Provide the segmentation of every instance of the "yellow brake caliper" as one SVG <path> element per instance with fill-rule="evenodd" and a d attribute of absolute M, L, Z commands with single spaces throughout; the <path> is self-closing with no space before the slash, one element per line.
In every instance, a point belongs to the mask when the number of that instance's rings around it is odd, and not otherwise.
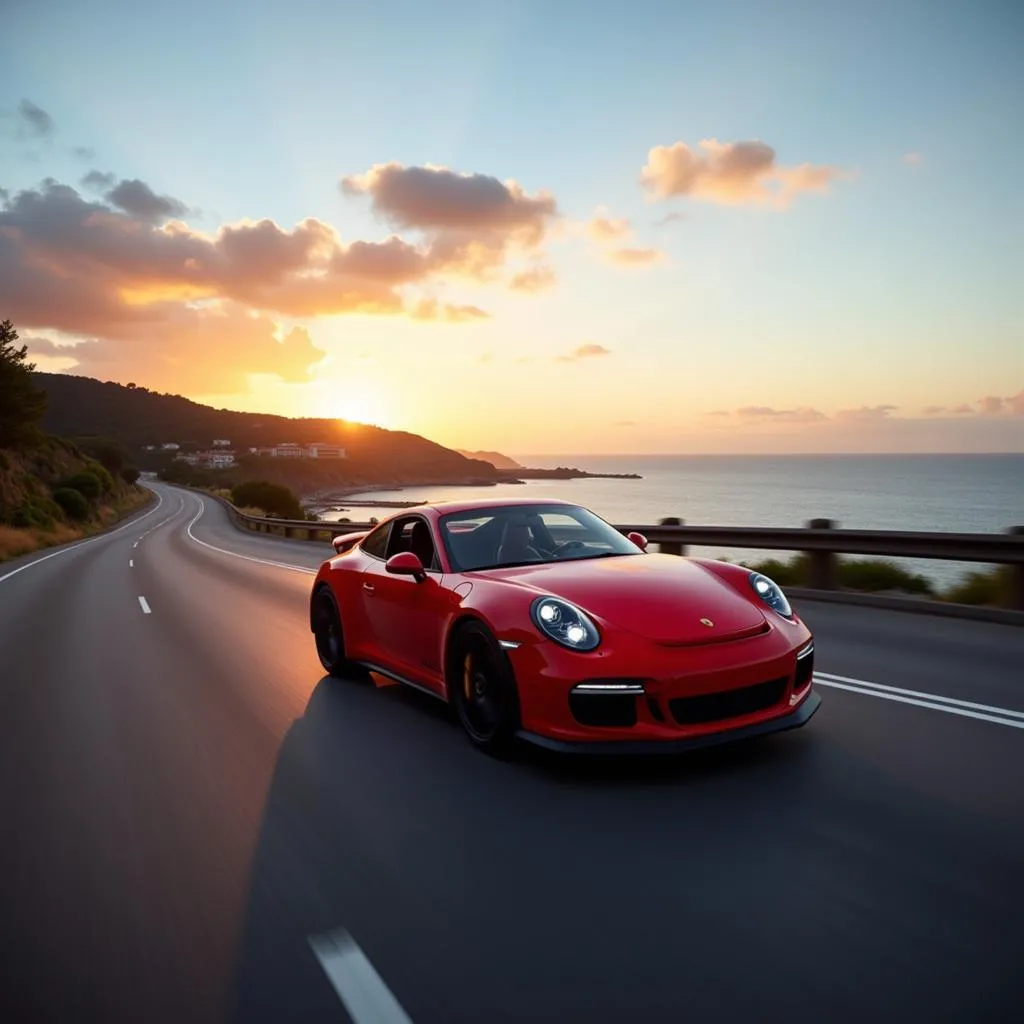
<path fill-rule="evenodd" d="M 464 660 L 464 689 L 465 697 L 467 701 L 471 700 L 471 691 L 472 685 L 471 674 L 472 659 L 471 655 L 467 653 Z"/>

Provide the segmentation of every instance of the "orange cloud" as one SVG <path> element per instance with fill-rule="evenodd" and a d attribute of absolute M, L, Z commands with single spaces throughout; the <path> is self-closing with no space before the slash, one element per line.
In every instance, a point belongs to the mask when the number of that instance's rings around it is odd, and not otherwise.
<path fill-rule="evenodd" d="M 825 414 L 816 409 L 809 407 L 800 407 L 792 409 L 779 409 L 763 406 L 747 406 L 736 409 L 736 415 L 748 423 L 759 422 L 814 423 L 827 419 Z M 715 412 L 710 415 L 720 416 L 728 413 Z"/>
<path fill-rule="evenodd" d="M 842 173 L 838 168 L 807 163 L 785 168 L 777 163 L 775 149 L 760 141 L 721 142 L 707 138 L 698 144 L 699 152 L 681 141 L 651 148 L 640 176 L 640 183 L 660 199 L 682 196 L 723 204 L 768 204 L 783 207 L 799 192 L 824 192 Z"/>
<path fill-rule="evenodd" d="M 533 242 L 553 204 L 508 191 L 514 206 L 525 206 L 525 212 L 481 213 L 482 231 L 452 227 L 415 244 L 393 234 L 381 241 L 343 241 L 333 226 L 311 217 L 288 229 L 268 219 L 224 225 L 208 235 L 177 219 L 187 208 L 178 198 L 158 194 L 143 182 L 90 171 L 84 181 L 103 198 L 87 199 L 72 187 L 48 179 L 35 189 L 0 194 L 0 309 L 27 329 L 56 330 L 91 340 L 65 352 L 85 367 L 123 353 L 117 364 L 132 368 L 132 375 L 157 387 L 181 387 L 181 379 L 200 380 L 176 365 L 177 354 L 196 338 L 237 360 L 238 373 L 200 359 L 196 365 L 209 367 L 208 378 L 244 382 L 246 373 L 274 373 L 293 380 L 299 360 L 308 368 L 321 357 L 315 346 L 277 340 L 278 328 L 270 316 L 302 318 L 347 314 L 405 315 L 417 320 L 469 321 L 488 316 L 483 309 L 410 296 L 407 289 L 421 289 L 454 273 L 487 278 L 513 244 Z M 166 345 L 165 356 L 158 358 L 149 345 Z M 389 191 L 383 199 L 398 202 Z"/>
<path fill-rule="evenodd" d="M 585 226 L 585 233 L 596 245 L 598 251 L 609 261 L 620 265 L 635 266 L 647 265 L 664 260 L 664 253 L 654 248 L 629 246 L 621 244 L 633 237 L 634 232 L 630 220 L 623 218 L 611 218 L 600 208 L 598 212 Z"/>
<path fill-rule="evenodd" d="M 556 275 L 554 269 L 545 265 L 540 265 L 528 269 L 514 275 L 510 282 L 510 287 L 515 290 L 531 293 L 535 293 L 552 287 L 556 281 Z"/>
<path fill-rule="evenodd" d="M 856 408 L 839 410 L 836 414 L 836 419 L 840 421 L 876 421 L 890 418 L 890 414 L 899 408 L 893 405 L 884 404 L 873 406 L 863 406 Z"/>
<path fill-rule="evenodd" d="M 611 354 L 611 350 L 600 344 L 590 343 L 579 346 L 571 352 L 558 357 L 558 361 L 567 362 L 571 362 L 608 355 Z"/>
<path fill-rule="evenodd" d="M 603 242 L 613 241 L 631 235 L 632 229 L 628 219 L 612 219 L 602 216 L 596 216 L 587 223 L 587 232 L 594 241 Z"/>
<path fill-rule="evenodd" d="M 659 250 L 654 248 L 642 248 L 624 247 L 610 251 L 608 255 L 613 262 L 625 265 L 645 265 L 662 261 L 665 255 Z"/>
<path fill-rule="evenodd" d="M 33 354 L 75 359 L 74 371 L 110 380 L 115 374 L 119 379 L 146 382 L 172 393 L 228 393 L 246 390 L 248 374 L 269 374 L 287 382 L 298 383 L 310 380 L 312 367 L 323 359 L 325 353 L 314 345 L 307 330 L 299 326 L 284 334 L 273 318 L 264 314 L 253 314 L 237 304 L 227 303 L 197 311 L 184 306 L 163 309 L 161 319 L 148 322 L 143 330 L 127 325 L 114 331 L 112 336 L 85 341 L 76 345 L 58 346 L 46 339 L 32 338 L 30 350 Z"/>

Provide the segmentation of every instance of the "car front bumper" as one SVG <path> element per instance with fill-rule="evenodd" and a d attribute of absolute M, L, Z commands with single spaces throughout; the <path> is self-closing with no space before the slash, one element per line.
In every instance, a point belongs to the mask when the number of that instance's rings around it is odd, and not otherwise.
<path fill-rule="evenodd" d="M 518 732 L 518 737 L 526 742 L 555 752 L 598 755 L 662 755 L 688 752 L 703 748 L 750 739 L 802 727 L 813 717 L 821 703 L 821 697 L 812 688 L 798 705 L 789 712 L 739 727 L 721 727 L 714 731 L 691 736 L 650 740 L 624 738 L 611 740 L 559 740 L 524 730 Z"/>
<path fill-rule="evenodd" d="M 781 621 L 760 635 L 740 640 L 689 646 L 654 645 L 630 634 L 608 630 L 599 649 L 588 653 L 569 651 L 549 641 L 524 642 L 505 646 L 519 696 L 522 738 L 552 749 L 624 750 L 649 746 L 655 750 L 688 749 L 803 726 L 817 708 L 821 698 L 812 691 L 814 648 L 812 634 L 801 621 Z"/>

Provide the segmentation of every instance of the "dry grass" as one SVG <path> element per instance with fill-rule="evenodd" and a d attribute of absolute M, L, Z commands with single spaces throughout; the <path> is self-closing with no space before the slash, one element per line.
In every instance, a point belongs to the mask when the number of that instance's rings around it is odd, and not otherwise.
<path fill-rule="evenodd" d="M 34 529 L 21 529 L 0 525 L 0 562 L 48 547 L 65 543 L 81 538 L 85 534 L 82 530 L 60 525 L 49 531 Z"/>
<path fill-rule="evenodd" d="M 137 509 L 149 503 L 151 499 L 149 492 L 141 492 L 116 506 L 105 506 L 100 509 L 98 522 L 82 528 L 59 523 L 49 530 L 16 528 L 0 524 L 0 562 L 50 547 L 67 543 L 96 533 L 108 527 Z"/>

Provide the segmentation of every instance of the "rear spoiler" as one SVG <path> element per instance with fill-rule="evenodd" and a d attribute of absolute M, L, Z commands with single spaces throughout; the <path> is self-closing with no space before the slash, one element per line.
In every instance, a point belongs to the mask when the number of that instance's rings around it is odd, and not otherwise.
<path fill-rule="evenodd" d="M 337 554 L 341 554 L 353 548 L 357 543 L 367 536 L 368 531 L 355 532 L 343 534 L 333 537 L 332 544 Z"/>

